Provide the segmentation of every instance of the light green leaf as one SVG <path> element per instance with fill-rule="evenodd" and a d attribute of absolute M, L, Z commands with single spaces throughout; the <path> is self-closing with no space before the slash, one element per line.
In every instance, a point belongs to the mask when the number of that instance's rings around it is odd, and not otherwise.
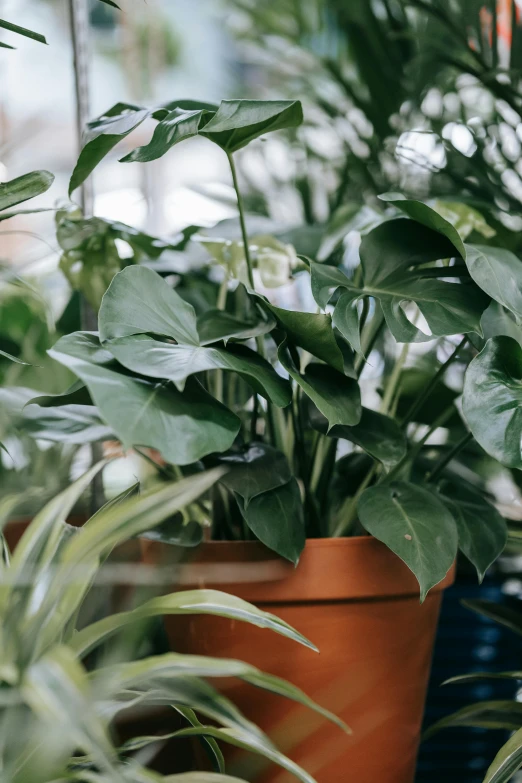
<path fill-rule="evenodd" d="M 421 588 L 421 601 L 424 600 L 429 590 L 443 579 L 455 560 L 458 544 L 458 537 L 456 524 L 451 514 L 436 496 L 424 488 L 405 482 L 393 482 L 389 484 L 380 484 L 365 490 L 359 501 L 358 510 L 361 523 L 368 532 L 384 543 L 401 558 L 415 575 Z"/>
<path fill-rule="evenodd" d="M 126 447 L 142 445 L 157 449 L 165 459 L 179 465 L 189 464 L 212 452 L 222 452 L 230 448 L 239 429 L 239 418 L 208 394 L 198 382 L 191 378 L 183 394 L 170 384 L 149 382 L 142 379 L 134 379 L 120 372 L 111 354 L 101 347 L 95 334 L 79 332 L 62 338 L 48 354 L 71 369 L 86 385 L 102 418 Z"/>
<path fill-rule="evenodd" d="M 69 185 L 69 196 L 83 183 L 101 161 L 113 148 L 119 142 L 135 129 L 150 115 L 151 111 L 135 105 L 124 103 L 118 103 L 102 115 L 88 124 L 84 139 L 84 145 L 73 172 Z"/>
<path fill-rule="evenodd" d="M 172 381 L 180 391 L 184 391 L 186 380 L 189 376 L 201 372 L 217 370 L 233 371 L 239 375 L 260 394 L 280 407 L 286 407 L 291 401 L 292 395 L 290 383 L 276 373 L 268 361 L 246 346 L 237 345 L 226 348 L 184 345 L 161 342 L 143 334 L 112 340 L 106 343 L 106 347 L 119 363 L 128 369 L 145 376 Z"/>
<path fill-rule="evenodd" d="M 503 746 L 498 753 L 488 769 L 483 783 L 507 783 L 522 765 L 522 727 L 510 737 L 510 738 Z"/>
<path fill-rule="evenodd" d="M 472 232 L 476 232 L 489 239 L 495 236 L 496 232 L 486 221 L 481 213 L 464 202 L 452 202 L 441 200 L 435 200 L 433 207 L 443 218 L 454 226 L 462 240 L 465 241 Z"/>
<path fill-rule="evenodd" d="M 126 268 L 114 277 L 102 300 L 99 315 L 100 338 L 102 342 L 136 334 L 154 334 L 165 337 L 169 337 L 183 344 L 192 345 L 199 345 L 194 308 L 177 294 L 157 273 L 143 266 L 135 265 Z"/>
<path fill-rule="evenodd" d="M 296 367 L 284 341 L 279 347 L 278 356 L 282 365 L 328 421 L 328 432 L 337 425 L 353 426 L 358 424 L 361 418 L 361 396 L 359 386 L 356 380 L 348 377 L 332 367 L 316 363 L 307 364 L 304 373 L 300 373 Z"/>
<path fill-rule="evenodd" d="M 50 188 L 54 181 L 54 175 L 47 171 L 34 171 L 4 183 L 0 183 L 0 211 L 10 208 L 44 193 Z"/>
<path fill-rule="evenodd" d="M 475 438 L 485 451 L 503 464 L 515 468 L 522 468 L 522 348 L 512 337 L 499 336 L 489 339 L 484 348 L 470 363 L 465 375 L 463 398 L 463 412 L 467 423 Z"/>
<path fill-rule="evenodd" d="M 300 101 L 267 101 L 245 100 L 223 100 L 215 114 L 200 130 L 200 134 L 208 138 L 230 154 L 245 146 L 252 140 L 269 132 L 286 128 L 296 127 L 302 123 L 303 119 L 302 109 Z"/>
<path fill-rule="evenodd" d="M 510 251 L 506 249 L 479 245 L 465 245 L 466 253 L 465 259 L 468 270 L 475 283 L 493 299 L 522 319 L 522 262 Z"/>

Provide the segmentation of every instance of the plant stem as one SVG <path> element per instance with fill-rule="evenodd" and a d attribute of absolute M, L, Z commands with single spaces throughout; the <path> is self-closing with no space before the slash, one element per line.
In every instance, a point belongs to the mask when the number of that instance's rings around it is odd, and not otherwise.
<path fill-rule="evenodd" d="M 332 537 L 341 537 L 347 532 L 354 521 L 356 517 L 357 513 L 358 502 L 363 492 L 367 489 L 373 478 L 377 469 L 377 463 L 374 463 L 372 467 L 368 472 L 365 478 L 359 487 L 350 504 L 347 511 L 346 516 L 333 532 Z"/>
<path fill-rule="evenodd" d="M 252 261 L 251 261 L 245 220 L 244 207 L 242 198 L 239 187 L 236 168 L 232 155 L 227 153 L 230 168 L 232 176 L 233 184 L 236 193 L 241 231 L 244 248 L 245 259 L 247 266 L 249 281 L 251 288 L 255 291 L 253 272 Z"/>
<path fill-rule="evenodd" d="M 413 418 L 418 412 L 435 387 L 441 379 L 447 369 L 458 357 L 459 352 L 469 339 L 466 334 L 445 362 L 439 368 L 433 377 L 421 393 L 413 403 L 404 417 L 402 424 L 404 428 Z"/>
<path fill-rule="evenodd" d="M 435 466 L 433 470 L 426 475 L 426 481 L 435 481 L 444 469 L 465 446 L 472 440 L 473 436 L 471 432 L 468 432 L 460 441 L 451 448 L 448 452 Z"/>
<path fill-rule="evenodd" d="M 410 343 L 404 343 L 401 351 L 396 361 L 389 379 L 380 407 L 380 413 L 387 414 L 396 392 L 400 379 L 403 367 L 407 358 L 410 347 Z"/>
<path fill-rule="evenodd" d="M 371 352 L 384 324 L 384 318 L 381 311 L 380 313 L 376 312 L 364 331 L 366 332 L 362 347 L 364 356 L 357 356 L 354 363 L 358 379 L 359 378 L 364 368 L 366 361 L 364 357 L 369 358 Z"/>
<path fill-rule="evenodd" d="M 407 464 L 414 460 L 430 436 L 441 426 L 447 421 L 453 413 L 455 409 L 452 402 L 436 419 L 428 429 L 424 436 L 417 442 L 413 446 L 403 459 L 383 478 L 387 482 L 391 481 L 402 469 Z"/>

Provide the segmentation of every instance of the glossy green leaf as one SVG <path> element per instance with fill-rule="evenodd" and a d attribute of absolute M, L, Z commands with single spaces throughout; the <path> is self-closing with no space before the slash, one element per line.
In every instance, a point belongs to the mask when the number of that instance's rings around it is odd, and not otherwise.
<path fill-rule="evenodd" d="M 330 366 L 316 363 L 308 363 L 303 374 L 296 367 L 284 341 L 279 347 L 278 356 L 282 365 L 328 421 L 328 432 L 337 425 L 353 426 L 358 424 L 361 418 L 361 396 L 359 386 L 356 380 L 347 376 Z"/>
<path fill-rule="evenodd" d="M 442 500 L 451 513 L 457 525 L 459 540 L 459 548 L 476 568 L 480 582 L 490 565 L 500 556 L 507 542 L 507 525 L 504 519 L 493 506 L 477 492 L 463 485 L 443 481 L 439 488 L 439 492 Z"/>
<path fill-rule="evenodd" d="M 421 601 L 425 598 L 429 590 L 443 579 L 455 560 L 458 544 L 458 537 L 456 524 L 451 514 L 443 504 L 434 494 L 423 488 L 406 482 L 394 482 L 377 485 L 364 491 L 359 501 L 358 510 L 361 523 L 369 533 L 384 543 L 401 558 L 415 575 L 421 588 Z"/>
<path fill-rule="evenodd" d="M 473 727 L 514 731 L 522 727 L 522 704 L 512 700 L 502 701 L 485 701 L 467 706 L 450 715 L 443 718 L 431 726 L 424 735 L 424 741 L 444 728 L 467 727 Z"/>
<path fill-rule="evenodd" d="M 276 320 L 270 317 L 260 317 L 255 321 L 248 321 L 240 319 L 226 311 L 215 309 L 208 309 L 197 318 L 197 330 L 199 334 L 201 345 L 206 345 L 222 341 L 227 342 L 231 340 L 245 340 L 268 333 L 276 326 Z"/>
<path fill-rule="evenodd" d="M 213 117 L 199 130 L 200 134 L 208 138 L 230 154 L 245 146 L 253 140 L 269 132 L 286 128 L 296 127 L 302 123 L 303 119 L 302 107 L 300 101 L 267 101 L 245 100 L 223 100 Z"/>
<path fill-rule="evenodd" d="M 81 444 L 109 440 L 114 437 L 111 429 L 101 418 L 96 408 L 92 405 L 65 404 L 53 407 L 43 407 L 30 403 L 22 412 L 18 426 L 19 430 L 30 434 L 33 438 L 62 443 Z"/>
<path fill-rule="evenodd" d="M 515 468 L 522 468 L 522 348 L 512 337 L 499 336 L 489 339 L 483 350 L 470 363 L 466 372 L 463 393 L 463 412 L 467 423 L 475 438 L 485 451 L 503 464 Z"/>
<path fill-rule="evenodd" d="M 46 192 L 50 188 L 54 181 L 54 175 L 47 171 L 33 171 L 33 172 L 23 175 L 7 182 L 0 183 L 0 211 L 6 210 Z"/>
<path fill-rule="evenodd" d="M 156 125 L 152 139 L 148 144 L 137 148 L 121 159 L 121 162 L 147 162 L 158 159 L 164 155 L 176 144 L 186 139 L 197 135 L 200 127 L 213 113 L 204 110 L 185 112 L 175 109 Z"/>
<path fill-rule="evenodd" d="M 276 616 L 264 611 L 241 599 L 220 591 L 203 589 L 205 590 L 187 590 L 153 598 L 132 610 L 111 615 L 88 626 L 77 633 L 71 641 L 70 645 L 77 654 L 82 657 L 115 633 L 128 625 L 147 618 L 165 615 L 206 614 L 229 618 L 235 621 L 245 622 L 275 632 L 317 651 L 317 648 L 297 631 Z"/>
<path fill-rule="evenodd" d="M 514 733 L 507 742 L 502 747 L 488 769 L 483 783 L 507 783 L 522 765 L 522 728 Z"/>
<path fill-rule="evenodd" d="M 235 372 L 240 376 L 261 395 L 281 407 L 285 407 L 291 402 L 292 394 L 290 384 L 275 371 L 268 361 L 248 347 L 240 345 L 230 346 L 226 348 L 184 345 L 161 342 L 143 334 L 139 334 L 112 340 L 106 343 L 107 348 L 120 364 L 132 371 L 148 377 L 171 380 L 180 391 L 184 391 L 186 380 L 189 376 L 201 372 L 219 370 Z"/>
<path fill-rule="evenodd" d="M 7 21 L 0 18 L 0 27 L 11 32 L 18 34 L 36 41 L 45 44 L 47 44 L 46 38 L 42 35 L 36 32 Z"/>
<path fill-rule="evenodd" d="M 522 262 L 510 251 L 506 249 L 488 246 L 474 245 L 465 245 L 466 253 L 465 259 L 468 270 L 475 283 L 493 299 L 522 319 Z"/>
<path fill-rule="evenodd" d="M 296 479 L 292 477 L 286 484 L 264 492 L 255 496 L 247 503 L 238 498 L 238 504 L 248 526 L 257 538 L 268 547 L 281 556 L 296 564 L 305 545 L 305 531 L 303 507 L 299 487 Z"/>
<path fill-rule="evenodd" d="M 220 456 L 219 462 L 229 468 L 221 481 L 229 490 L 241 496 L 247 506 L 251 499 L 258 494 L 283 486 L 291 480 L 292 474 L 287 460 L 284 454 L 268 444 L 253 442 L 246 446 L 243 450 L 226 454 Z"/>
<path fill-rule="evenodd" d="M 215 770 L 220 773 L 225 773 L 225 760 L 218 744 L 214 738 L 202 736 L 201 739 L 205 750 L 211 761 Z M 203 725 L 196 715 L 194 711 L 188 708 L 177 705 L 175 708 L 177 712 L 181 714 L 193 727 L 202 727 Z"/>
<path fill-rule="evenodd" d="M 55 359 L 71 369 L 86 385 L 102 418 L 127 448 L 140 445 L 157 449 L 167 460 L 180 465 L 193 463 L 209 453 L 225 451 L 231 446 L 239 429 L 239 418 L 208 394 L 197 381 L 191 379 L 183 394 L 170 384 L 149 382 L 142 379 L 133 379 L 119 370 L 111 354 L 101 347 L 96 335 L 80 332 L 62 338 L 49 353 Z"/>
<path fill-rule="evenodd" d="M 483 314 L 481 320 L 482 329 L 484 336 L 484 340 L 480 346 L 482 349 L 484 342 L 493 337 L 503 335 L 511 337 L 522 345 L 522 327 L 515 320 L 511 313 L 495 301 L 492 301 Z"/>
<path fill-rule="evenodd" d="M 127 136 L 145 120 L 150 115 L 151 111 L 135 105 L 124 103 L 118 103 L 102 115 L 87 125 L 87 130 L 84 137 L 84 144 L 69 183 L 69 196 L 73 193 L 87 178 L 101 161 L 113 148 L 116 144 Z"/>
<path fill-rule="evenodd" d="M 99 314 L 100 340 L 105 341 L 137 334 L 153 334 L 171 338 L 185 345 L 199 345 L 194 308 L 184 300 L 155 272 L 143 266 L 129 266 L 115 276 L 103 298 Z"/>

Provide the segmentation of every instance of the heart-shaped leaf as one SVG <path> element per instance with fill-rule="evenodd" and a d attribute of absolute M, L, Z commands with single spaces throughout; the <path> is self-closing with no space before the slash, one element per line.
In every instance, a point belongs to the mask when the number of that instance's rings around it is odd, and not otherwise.
<path fill-rule="evenodd" d="M 8 209 L 44 193 L 50 188 L 54 181 L 54 175 L 47 171 L 42 170 L 40 171 L 34 171 L 16 178 L 7 182 L 0 183 L 0 211 Z"/>
<path fill-rule="evenodd" d="M 241 496 L 246 508 L 253 497 L 267 491 L 283 486 L 291 480 L 292 476 L 286 457 L 281 452 L 266 444 L 254 442 L 249 444 L 244 450 L 227 454 L 220 456 L 219 462 L 229 468 L 228 472 L 224 475 L 221 481 L 229 490 Z"/>
<path fill-rule="evenodd" d="M 522 262 L 509 250 L 496 247 L 466 244 L 466 252 L 465 261 L 470 274 L 476 284 L 494 300 L 505 307 L 517 316 L 522 319 Z"/>
<path fill-rule="evenodd" d="M 464 554 L 477 569 L 478 577 L 481 582 L 490 565 L 497 559 L 504 549 L 507 539 L 507 526 L 505 520 L 492 505 L 477 492 L 465 486 L 443 481 L 438 489 L 441 499 L 450 511 L 457 525 L 459 540 L 459 547 Z"/>
<path fill-rule="evenodd" d="M 189 376 L 203 371 L 222 370 L 236 372 L 260 394 L 280 407 L 285 407 L 292 401 L 291 385 L 275 371 L 268 361 L 246 346 L 236 345 L 227 348 L 184 345 L 161 342 L 143 334 L 138 334 L 106 342 L 107 348 L 120 364 L 132 371 L 148 377 L 170 380 L 182 391 Z"/>
<path fill-rule="evenodd" d="M 421 601 L 425 598 L 429 590 L 443 579 L 452 565 L 457 553 L 458 543 L 457 527 L 453 517 L 444 504 L 432 493 L 426 489 L 406 482 L 393 482 L 389 484 L 379 484 L 364 491 L 358 503 L 359 517 L 362 525 L 370 534 L 381 541 L 403 560 L 415 575 L 420 585 Z"/>
<path fill-rule="evenodd" d="M 110 353 L 101 346 L 96 335 L 82 332 L 62 337 L 49 353 L 54 358 L 71 369 L 85 384 L 102 418 L 126 447 L 142 445 L 157 449 L 167 461 L 180 465 L 189 464 L 212 452 L 221 452 L 230 448 L 239 429 L 239 419 L 230 411 L 214 399 L 195 381 L 189 382 L 183 394 L 170 384 L 148 382 L 141 379 L 134 379 L 122 373 Z"/>
<path fill-rule="evenodd" d="M 102 342 L 132 335 L 149 333 L 171 338 L 182 344 L 197 346 L 199 342 L 194 308 L 184 300 L 155 272 L 143 266 L 136 265 L 125 268 L 114 277 L 102 300 L 99 315 L 100 338 Z"/>
<path fill-rule="evenodd" d="M 467 423 L 475 438 L 485 451 L 503 464 L 513 468 L 522 468 L 522 346 L 512 338 L 507 336 L 498 336 L 488 340 L 483 350 L 472 360 L 465 374 L 463 397 L 463 412 Z"/>
<path fill-rule="evenodd" d="M 269 132 L 286 128 L 296 127 L 302 123 L 303 119 L 301 101 L 223 100 L 220 105 L 218 110 L 209 122 L 202 127 L 199 134 L 208 138 L 230 154 L 245 146 L 251 141 Z"/>
<path fill-rule="evenodd" d="M 399 463 L 406 454 L 407 446 L 405 435 L 393 418 L 367 408 L 363 406 L 361 418 L 358 424 L 350 427 L 344 426 L 334 426 L 328 434 L 333 437 L 346 439 L 358 445 L 371 456 L 383 463 L 385 467 L 389 468 Z"/>
<path fill-rule="evenodd" d="M 299 487 L 296 479 L 292 477 L 289 482 L 283 485 L 256 495 L 247 503 L 238 498 L 238 504 L 248 526 L 257 538 L 269 548 L 296 565 L 305 544 L 305 530 L 303 509 Z"/>

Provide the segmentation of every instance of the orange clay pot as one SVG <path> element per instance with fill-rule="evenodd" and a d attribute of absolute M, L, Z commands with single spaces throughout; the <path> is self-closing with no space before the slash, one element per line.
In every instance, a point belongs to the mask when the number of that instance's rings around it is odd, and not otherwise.
<path fill-rule="evenodd" d="M 199 547 L 192 562 L 177 568 L 176 582 L 183 589 L 192 586 L 217 588 L 235 594 L 291 624 L 320 648 L 320 654 L 271 632 L 243 623 L 201 615 L 166 618 L 166 629 L 174 651 L 240 659 L 296 684 L 316 701 L 341 717 L 353 729 L 350 737 L 313 712 L 297 704 L 236 681 L 215 681 L 252 721 L 259 725 L 279 748 L 322 783 L 413 783 L 423 710 L 442 592 L 454 579 L 453 569 L 430 593 L 422 606 L 419 602 L 419 587 L 412 573 L 389 549 L 372 537 L 308 540 L 296 570 L 257 542 L 208 542 Z M 234 751 L 227 752 L 227 773 L 258 783 L 292 783 L 295 778 L 258 757 Z M 180 559 L 179 551 L 157 542 L 142 541 L 145 562 L 156 564 Z"/>

